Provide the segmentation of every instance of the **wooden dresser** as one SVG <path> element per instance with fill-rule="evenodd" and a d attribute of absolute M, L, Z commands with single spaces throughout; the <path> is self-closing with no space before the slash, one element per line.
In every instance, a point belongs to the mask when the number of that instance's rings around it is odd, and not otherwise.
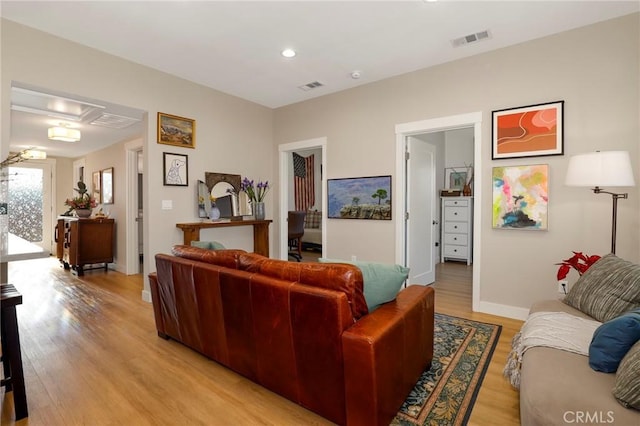
<path fill-rule="evenodd" d="M 441 252 L 441 261 L 444 262 L 448 259 L 453 260 L 466 261 L 467 265 L 472 264 L 473 216 L 473 197 L 441 197 L 442 203 L 441 221 L 442 225 Z"/>
<path fill-rule="evenodd" d="M 84 269 L 92 269 L 84 266 L 104 263 L 104 269 L 107 270 L 108 263 L 113 262 L 114 226 L 114 219 L 101 218 L 97 219 L 69 218 L 59 218 L 54 238 L 57 244 L 57 255 L 65 269 L 70 269 L 79 276 L 84 275 Z"/>

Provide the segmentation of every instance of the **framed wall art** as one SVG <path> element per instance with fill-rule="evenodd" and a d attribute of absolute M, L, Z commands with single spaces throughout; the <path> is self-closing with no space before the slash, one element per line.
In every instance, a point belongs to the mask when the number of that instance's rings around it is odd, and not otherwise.
<path fill-rule="evenodd" d="M 98 204 L 102 203 L 101 192 L 101 171 L 97 171 L 92 173 L 92 196 L 96 201 Z"/>
<path fill-rule="evenodd" d="M 500 159 L 539 156 L 563 155 L 563 110 L 564 100 L 547 103 L 493 111 L 492 116 L 493 120 L 492 127 L 492 159 Z"/>
<path fill-rule="evenodd" d="M 454 168 L 445 168 L 445 179 L 444 184 L 446 189 L 453 189 L 462 190 L 468 179 L 468 173 L 466 167 L 458 167 Z"/>
<path fill-rule="evenodd" d="M 113 167 L 102 170 L 100 173 L 101 175 L 101 196 L 102 204 L 114 204 L 114 171 Z"/>
<path fill-rule="evenodd" d="M 329 179 L 327 183 L 328 209 L 328 218 L 351 219 L 391 220 L 392 205 L 391 182 L 391 176 L 368 177 Z"/>
<path fill-rule="evenodd" d="M 166 186 L 188 186 L 188 155 L 163 152 L 163 184 Z"/>
<path fill-rule="evenodd" d="M 536 165 L 531 165 L 500 167 L 493 167 L 492 172 L 493 195 L 492 222 L 493 228 L 502 229 L 548 230 L 548 186 L 549 178 L 548 174 L 549 168 L 545 163 Z"/>
<path fill-rule="evenodd" d="M 158 112 L 157 123 L 157 143 L 171 145 L 189 148 L 195 148 L 195 129 L 196 125 L 195 120 Z"/>

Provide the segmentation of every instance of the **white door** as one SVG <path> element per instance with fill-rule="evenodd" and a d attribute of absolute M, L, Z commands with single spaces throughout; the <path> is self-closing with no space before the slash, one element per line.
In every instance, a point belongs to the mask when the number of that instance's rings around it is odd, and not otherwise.
<path fill-rule="evenodd" d="M 9 232 L 40 246 L 47 251 L 52 252 L 53 239 L 52 234 L 52 166 L 48 163 L 38 163 L 31 161 L 9 167 L 8 186 L 8 214 Z"/>
<path fill-rule="evenodd" d="M 435 267 L 434 256 L 436 220 L 435 210 L 435 147 L 428 143 L 409 136 L 406 141 L 408 156 L 406 167 L 407 174 L 406 185 L 407 190 L 406 198 L 408 217 L 406 221 L 406 257 L 407 265 L 410 269 L 408 284 L 416 284 L 427 285 L 435 281 Z"/>

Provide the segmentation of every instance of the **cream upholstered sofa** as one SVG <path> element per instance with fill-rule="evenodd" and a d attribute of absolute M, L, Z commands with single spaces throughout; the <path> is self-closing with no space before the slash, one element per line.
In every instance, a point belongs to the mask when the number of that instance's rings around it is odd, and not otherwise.
<path fill-rule="evenodd" d="M 322 249 L 322 212 L 315 210 L 308 210 L 305 219 L 304 234 L 302 238 L 303 248 L 306 249 Z"/>
<path fill-rule="evenodd" d="M 520 402 L 521 424 L 525 426 L 542 426 L 574 424 L 597 424 L 640 425 L 640 340 L 635 343 L 627 342 L 631 347 L 624 355 L 615 373 L 606 373 L 593 370 L 595 336 L 605 327 L 617 323 L 623 314 L 640 307 L 640 267 L 610 254 L 602 258 L 581 276 L 564 300 L 551 300 L 534 303 L 529 314 L 545 312 L 564 312 L 579 318 L 595 320 L 605 324 L 597 329 L 589 347 L 589 356 L 549 347 L 540 346 L 527 349 L 522 356 L 520 375 Z M 619 342 L 608 341 L 604 346 L 614 348 Z M 638 320 L 634 319 L 636 336 L 639 325 Z M 623 336 L 629 335 L 626 329 L 621 331 Z"/>

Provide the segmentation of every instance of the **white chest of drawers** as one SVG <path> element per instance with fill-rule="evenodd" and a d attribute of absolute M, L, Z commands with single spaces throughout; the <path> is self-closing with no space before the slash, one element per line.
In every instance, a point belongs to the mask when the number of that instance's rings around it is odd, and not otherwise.
<path fill-rule="evenodd" d="M 469 266 L 472 262 L 473 232 L 473 197 L 442 197 L 441 202 L 442 209 L 441 216 L 442 229 L 441 244 L 441 262 L 445 262 L 448 259 L 452 260 L 465 261 Z"/>

